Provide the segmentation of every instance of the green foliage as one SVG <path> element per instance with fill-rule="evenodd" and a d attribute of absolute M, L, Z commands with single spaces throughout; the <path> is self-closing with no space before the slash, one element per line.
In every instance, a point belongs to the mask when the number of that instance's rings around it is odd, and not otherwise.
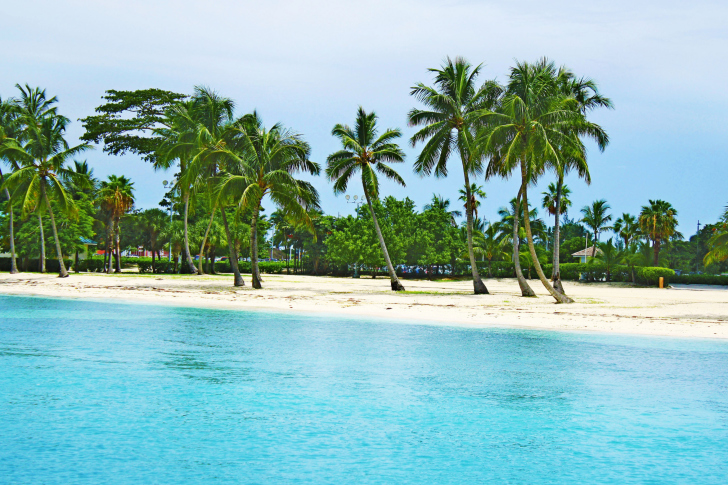
<path fill-rule="evenodd" d="M 670 283 L 683 284 L 719 285 L 728 286 L 728 275 L 718 275 L 696 274 L 685 274 L 681 275 L 670 276 Z"/>
<path fill-rule="evenodd" d="M 164 126 L 165 112 L 175 104 L 185 99 L 185 95 L 157 89 L 143 89 L 145 90 L 127 91 L 108 90 L 103 97 L 106 103 L 96 108 L 97 115 L 90 116 L 81 120 L 86 131 L 82 136 L 82 140 L 95 143 L 104 143 L 104 152 L 115 155 L 133 153 L 139 155 L 146 161 L 155 162 L 156 153 L 162 143 L 163 137 L 149 135 L 154 129 Z"/>
<path fill-rule="evenodd" d="M 641 267 L 637 269 L 637 279 L 639 283 L 650 286 L 657 286 L 659 283 L 659 278 L 663 277 L 666 285 L 676 276 L 674 270 L 668 268 L 654 267 Z"/>

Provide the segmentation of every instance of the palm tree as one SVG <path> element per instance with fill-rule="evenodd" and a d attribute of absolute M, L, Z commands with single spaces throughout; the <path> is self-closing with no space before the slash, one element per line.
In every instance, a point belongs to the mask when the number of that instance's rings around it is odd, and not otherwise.
<path fill-rule="evenodd" d="M 643 234 L 652 241 L 653 253 L 653 263 L 656 267 L 659 262 L 659 255 L 661 244 L 677 233 L 677 212 L 670 203 L 662 200 L 649 200 L 649 205 L 642 207 L 638 221 Z"/>
<path fill-rule="evenodd" d="M 639 223 L 637 218 L 627 213 L 623 213 L 615 222 L 612 227 L 612 230 L 620 237 L 624 240 L 625 249 L 634 239 L 639 236 Z"/>
<path fill-rule="evenodd" d="M 15 134 L 16 123 L 12 100 L 3 101 L 0 97 L 0 161 L 4 160 L 7 163 L 13 168 L 18 168 L 16 163 L 1 154 L 4 147 L 18 142 L 12 138 Z M 7 200 L 6 205 L 6 210 L 9 216 L 9 232 L 11 263 L 10 274 L 18 274 L 16 258 L 14 232 L 14 218 L 13 201 L 9 191 L 6 187 L 3 192 Z M 0 186 L 3 186 L 5 179 L 0 166 Z"/>
<path fill-rule="evenodd" d="M 566 214 L 571 204 L 569 197 L 571 193 L 570 189 L 567 185 L 563 184 L 563 174 L 560 173 L 557 184 L 551 183 L 548 186 L 548 191 L 543 193 L 542 206 L 546 211 L 554 217 L 553 245 L 552 274 L 551 279 L 555 289 L 562 293 L 565 293 L 560 277 L 560 260 L 559 256 L 560 252 L 560 215 Z"/>
<path fill-rule="evenodd" d="M 492 262 L 495 260 L 508 259 L 508 253 L 505 249 L 505 245 L 506 239 L 502 237 L 497 224 L 487 223 L 478 233 L 474 239 L 474 243 L 478 252 L 488 261 L 488 277 L 492 279 Z"/>
<path fill-rule="evenodd" d="M 561 94 L 573 100 L 575 109 L 585 117 L 591 111 L 599 107 L 613 108 L 611 100 L 601 95 L 595 82 L 587 78 L 578 78 L 570 71 L 563 67 L 558 70 L 557 83 Z M 567 147 L 561 147 L 563 151 L 563 156 L 559 158 L 550 158 L 549 163 L 557 174 L 557 183 L 555 188 L 554 207 L 560 207 L 564 188 L 564 178 L 567 173 L 573 170 L 589 184 L 591 180 L 586 158 L 582 157 L 580 151 L 573 152 Z M 560 245 L 560 212 L 552 212 L 555 218 L 554 233 L 552 281 L 555 289 L 565 294 L 560 276 L 560 263 L 559 259 Z M 600 151 L 604 151 L 609 140 L 607 134 L 598 125 L 593 125 L 589 135 L 596 139 Z M 571 134 L 579 136 L 579 132 Z"/>
<path fill-rule="evenodd" d="M 393 291 L 403 291 L 404 287 L 399 280 L 393 266 L 377 219 L 372 200 L 379 198 L 379 184 L 377 172 L 404 187 L 405 183 L 401 176 L 386 163 L 400 163 L 404 161 L 404 153 L 394 141 L 402 135 L 399 129 L 386 129 L 379 137 L 376 124 L 377 118 L 375 112 L 367 113 L 360 106 L 353 129 L 346 125 L 336 124 L 331 133 L 341 141 L 343 149 L 332 154 L 327 159 L 326 175 L 334 184 L 334 194 L 344 193 L 352 176 L 357 172 L 361 173 L 362 185 L 374 226 L 388 270 Z"/>
<path fill-rule="evenodd" d="M 583 136 L 592 137 L 602 148 L 606 143 L 604 132 L 598 125 L 588 122 L 573 97 L 565 94 L 559 84 L 558 72 L 553 62 L 543 59 L 534 64 L 518 62 L 511 72 L 505 94 L 500 101 L 497 111 L 486 116 L 487 125 L 479 132 L 477 144 L 479 152 L 490 158 L 486 174 L 488 178 L 495 176 L 507 177 L 520 166 L 521 184 L 517 198 L 524 206 L 524 222 L 529 248 L 539 280 L 558 303 L 573 302 L 570 298 L 554 289 L 544 275 L 536 253 L 529 219 L 528 186 L 535 183 L 547 167 L 586 166 L 586 150 L 581 140 Z"/>
<path fill-rule="evenodd" d="M 594 244 L 592 250 L 592 259 L 596 254 L 596 250 L 599 239 L 600 232 L 611 229 L 607 224 L 612 220 L 612 216 L 606 212 L 612 207 L 605 200 L 601 199 L 593 202 L 591 206 L 585 206 L 580 210 L 583 215 L 581 221 L 589 227 L 592 231 Z"/>
<path fill-rule="evenodd" d="M 459 189 L 460 196 L 458 199 L 463 202 L 463 206 L 468 210 L 468 205 L 467 201 L 470 200 L 470 210 L 472 211 L 474 219 L 478 219 L 478 208 L 481 203 L 479 199 L 485 199 L 487 196 L 482 187 L 474 183 L 471 183 L 469 192 L 467 188 Z M 468 191 L 470 195 L 468 198 Z"/>
<path fill-rule="evenodd" d="M 417 83 L 410 92 L 420 102 L 425 105 L 425 109 L 413 109 L 408 113 L 409 126 L 424 126 L 410 139 L 413 147 L 419 142 L 426 142 L 414 165 L 415 172 L 422 176 L 429 175 L 434 171 L 436 177 L 447 177 L 447 162 L 452 152 L 457 151 L 460 157 L 463 170 L 466 202 L 472 200 L 470 177 L 482 173 L 481 158 L 473 155 L 474 134 L 482 122 L 483 115 L 493 109 L 502 89 L 497 83 L 490 81 L 479 87 L 475 85 L 482 66 L 474 67 L 463 58 L 458 57 L 453 60 L 448 57 L 441 69 L 429 69 L 435 76 L 435 87 Z M 475 294 L 488 294 L 488 290 L 482 281 L 477 268 L 473 245 L 473 224 L 474 216 L 471 205 L 466 204 L 467 243 Z"/>
<path fill-rule="evenodd" d="M 145 246 L 148 247 L 152 254 L 152 272 L 156 274 L 155 255 L 165 245 L 160 235 L 167 230 L 168 220 L 167 214 L 162 209 L 155 208 L 145 210 L 139 214 L 139 222 L 144 235 L 145 242 Z"/>
<path fill-rule="evenodd" d="M 63 181 L 76 179 L 74 172 L 65 166 L 75 156 L 92 147 L 84 143 L 70 148 L 64 137 L 69 120 L 57 114 L 56 107 L 52 105 L 57 101 L 55 97 L 48 99 L 43 89 L 17 86 L 22 95 L 15 103 L 14 109 L 18 123 L 22 128 L 16 137 L 16 142 L 4 147 L 1 155 L 15 161 L 18 167 L 3 183 L 3 188 L 14 188 L 23 191 L 22 210 L 25 215 L 32 211 L 40 215 L 46 209 L 50 217 L 59 265 L 59 277 L 69 277 L 64 264 L 60 241 L 51 204 L 52 198 L 64 212 L 73 215 L 75 204 L 65 188 Z"/>
<path fill-rule="evenodd" d="M 641 264 L 643 258 L 641 254 L 637 243 L 633 241 L 620 253 L 620 262 L 629 266 L 630 267 L 632 283 L 636 285 L 636 278 L 635 267 Z"/>
<path fill-rule="evenodd" d="M 613 239 L 609 238 L 606 243 L 600 243 L 598 248 L 602 251 L 595 258 L 605 263 L 606 267 L 606 280 L 607 282 L 611 281 L 611 269 L 620 262 L 623 258 L 622 254 L 613 243 Z"/>
<path fill-rule="evenodd" d="M 451 221 L 450 221 L 453 226 L 456 226 L 455 218 L 463 216 L 461 212 L 457 210 L 449 211 L 450 204 L 450 200 L 445 198 L 438 194 L 433 194 L 432 198 L 430 203 L 426 204 L 423 208 L 424 211 L 438 209 L 448 213 L 451 217 Z"/>
<path fill-rule="evenodd" d="M 134 204 L 134 184 L 131 180 L 124 176 L 109 175 L 108 180 L 101 182 L 98 196 L 101 206 L 106 210 L 110 217 L 110 232 L 107 228 L 107 233 L 112 238 L 107 240 L 107 251 L 110 242 L 112 248 L 111 252 L 115 254 L 115 273 L 121 273 L 120 234 L 120 223 L 121 217 L 131 210 Z M 107 268 L 107 273 L 111 273 L 111 256 Z"/>
<path fill-rule="evenodd" d="M 236 135 L 227 152 L 237 163 L 234 170 L 222 177 L 218 189 L 218 201 L 237 200 L 238 211 L 249 211 L 252 215 L 250 229 L 250 245 L 252 280 L 252 286 L 257 289 L 262 288 L 258 263 L 258 222 L 262 199 L 267 196 L 281 209 L 310 228 L 312 224 L 308 211 L 319 208 L 318 193 L 311 184 L 295 178 L 295 173 L 302 172 L 317 176 L 320 171 L 319 165 L 309 160 L 310 147 L 299 134 L 292 132 L 278 123 L 266 130 L 259 115 L 255 112 L 244 117 L 238 126 Z"/>
<path fill-rule="evenodd" d="M 716 227 L 715 232 L 708 241 L 709 250 L 704 259 L 704 264 L 707 265 L 724 261 L 728 258 L 728 206 L 722 217 L 718 227 Z"/>
<path fill-rule="evenodd" d="M 510 201 L 509 207 L 502 207 L 497 211 L 501 218 L 500 225 L 504 238 L 512 242 L 512 259 L 518 283 L 523 297 L 536 297 L 535 293 L 526 280 L 522 272 L 520 252 L 520 247 L 522 236 L 521 232 L 525 233 L 525 229 L 522 229 L 522 218 L 523 209 L 518 198 L 515 198 Z"/>

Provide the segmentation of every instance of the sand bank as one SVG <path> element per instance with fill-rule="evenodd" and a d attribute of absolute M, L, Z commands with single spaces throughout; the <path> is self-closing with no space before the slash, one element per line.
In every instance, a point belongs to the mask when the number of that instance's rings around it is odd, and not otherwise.
<path fill-rule="evenodd" d="M 227 309 L 314 312 L 407 321 L 483 327 L 512 327 L 575 331 L 591 331 L 683 337 L 728 338 L 728 291 L 724 288 L 669 289 L 633 288 L 625 284 L 594 283 L 590 284 L 567 283 L 566 290 L 577 303 L 557 306 L 536 279 L 530 283 L 538 295 L 534 298 L 522 298 L 514 279 L 486 280 L 491 295 L 476 296 L 471 294 L 472 283 L 468 281 L 404 281 L 407 293 L 390 292 L 388 279 L 319 277 L 298 275 L 263 275 L 265 289 L 233 288 L 231 276 L 212 276 L 142 275 L 130 273 L 120 275 L 74 274 L 63 280 L 54 275 L 26 274 L 10 275 L 4 272 L 0 277 L 0 293 L 7 294 L 137 301 L 141 302 Z"/>

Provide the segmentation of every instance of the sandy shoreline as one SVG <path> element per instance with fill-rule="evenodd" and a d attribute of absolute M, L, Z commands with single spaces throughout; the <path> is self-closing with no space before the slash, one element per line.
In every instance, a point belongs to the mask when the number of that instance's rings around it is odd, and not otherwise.
<path fill-rule="evenodd" d="M 577 302 L 569 305 L 555 305 L 537 280 L 531 283 L 538 296 L 534 298 L 521 298 L 517 283 L 513 279 L 486 280 L 491 295 L 476 296 L 471 294 L 472 284 L 468 281 L 405 281 L 406 294 L 390 292 L 387 279 L 363 279 L 318 277 L 298 275 L 263 275 L 265 289 L 233 288 L 231 276 L 126 275 L 74 274 L 61 280 L 54 275 L 26 274 L 12 275 L 0 273 L 0 294 L 119 300 L 221 309 L 288 311 L 347 315 L 354 317 L 370 317 L 476 327 L 511 327 L 571 331 L 589 331 L 681 337 L 728 338 L 728 290 L 721 288 L 670 289 L 634 288 L 621 284 L 588 284 L 568 283 L 566 289 Z"/>

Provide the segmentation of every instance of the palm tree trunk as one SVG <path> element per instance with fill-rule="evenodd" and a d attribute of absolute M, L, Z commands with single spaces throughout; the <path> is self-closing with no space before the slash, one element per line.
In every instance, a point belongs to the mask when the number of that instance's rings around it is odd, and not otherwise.
<path fill-rule="evenodd" d="M 115 262 L 115 266 L 114 273 L 121 273 L 121 266 L 120 243 L 120 220 L 116 219 L 114 223 L 114 246 Z"/>
<path fill-rule="evenodd" d="M 224 208 L 222 206 L 221 212 L 223 223 L 225 230 L 229 248 L 229 256 L 230 264 L 234 274 L 234 287 L 246 286 L 240 273 L 238 263 L 238 257 L 235 248 L 235 244 L 230 232 L 228 223 Z"/>
<path fill-rule="evenodd" d="M 370 196 L 367 189 L 366 184 L 363 183 L 364 191 L 373 221 L 376 233 L 382 250 L 389 274 L 391 283 L 391 289 L 394 291 L 404 291 L 405 289 L 398 278 L 391 262 L 385 242 L 379 226 Z"/>
<path fill-rule="evenodd" d="M 105 272 L 110 275 L 111 272 L 111 266 L 113 247 L 112 239 L 113 237 L 113 221 L 109 220 L 107 224 L 106 250 L 104 257 L 105 263 Z"/>
<path fill-rule="evenodd" d="M 253 211 L 251 223 L 250 244 L 251 250 L 251 262 L 252 284 L 253 288 L 257 289 L 261 289 L 262 287 L 259 275 L 258 258 L 257 224 L 259 212 L 259 206 L 260 202 L 258 202 Z"/>
<path fill-rule="evenodd" d="M 152 274 L 154 274 L 156 273 L 155 260 L 155 252 L 156 251 L 152 250 Z"/>
<path fill-rule="evenodd" d="M 46 273 L 46 257 L 45 238 L 42 218 L 41 214 L 38 214 L 40 233 L 40 256 L 39 269 L 41 273 Z"/>
<path fill-rule="evenodd" d="M 16 258 L 14 238 L 14 233 L 13 210 L 12 203 L 9 191 L 6 187 L 5 190 L 5 195 L 8 201 L 9 227 L 10 248 L 11 258 L 11 263 L 10 274 L 15 274 L 19 273 L 16 262 Z M 0 186 L 4 181 L 4 177 L 0 169 Z"/>
<path fill-rule="evenodd" d="M 51 206 L 50 201 L 47 195 L 44 183 L 40 183 L 41 187 L 42 196 L 46 202 L 46 206 L 49 212 L 50 217 L 52 230 L 55 242 L 57 255 L 59 263 L 59 277 L 64 278 L 69 276 L 64 264 L 62 255 L 62 251 L 58 235 L 53 212 Z"/>
<path fill-rule="evenodd" d="M 558 303 L 571 303 L 574 301 L 568 297 L 558 292 L 551 286 L 544 274 L 537 257 L 530 225 L 529 209 L 527 195 L 527 188 L 528 180 L 525 163 L 521 161 L 522 183 L 522 192 L 523 206 L 524 224 L 526 232 L 529 249 L 537 275 L 544 286 L 547 290 Z"/>
<path fill-rule="evenodd" d="M 554 235 L 553 250 L 552 273 L 551 279 L 553 283 L 554 288 L 562 294 L 566 294 L 565 293 L 560 276 L 560 261 L 559 257 L 560 249 L 560 223 L 561 201 L 563 186 L 563 174 L 560 174 L 558 178 L 555 206 L 555 216 Z"/>
<path fill-rule="evenodd" d="M 210 219 L 203 238 L 200 248 L 199 256 L 198 271 L 200 275 L 204 274 L 203 267 L 204 250 L 205 246 L 214 218 L 216 208 L 217 207 L 213 206 L 211 213 Z"/>
<path fill-rule="evenodd" d="M 189 191 L 185 191 L 183 196 L 184 200 L 184 219 L 183 223 L 184 241 L 183 252 L 184 250 L 183 258 L 186 260 L 190 274 L 198 274 L 197 268 L 195 267 L 193 259 L 191 257 L 191 253 L 189 248 L 188 225 L 189 197 Z"/>
<path fill-rule="evenodd" d="M 467 243 L 474 289 L 474 294 L 489 294 L 489 293 L 480 276 L 477 267 L 473 246 L 473 213 L 471 201 L 471 195 L 469 178 L 465 164 L 463 162 L 466 196 L 466 213 Z"/>
<path fill-rule="evenodd" d="M 77 248 L 75 251 L 75 256 L 73 268 L 75 273 L 79 273 L 79 251 Z"/>
<path fill-rule="evenodd" d="M 520 227 L 519 220 L 522 192 L 522 188 L 518 193 L 516 200 L 516 205 L 513 217 L 513 258 L 516 277 L 523 297 L 535 297 L 536 295 L 524 277 L 520 263 L 520 244 L 519 229 Z"/>
<path fill-rule="evenodd" d="M 655 239 L 653 242 L 653 266 L 658 266 L 659 262 L 660 243 L 660 239 Z"/>
<path fill-rule="evenodd" d="M 596 251 L 597 245 L 598 232 L 596 229 L 594 232 L 593 246 L 592 249 L 592 258 L 595 258 Z"/>

